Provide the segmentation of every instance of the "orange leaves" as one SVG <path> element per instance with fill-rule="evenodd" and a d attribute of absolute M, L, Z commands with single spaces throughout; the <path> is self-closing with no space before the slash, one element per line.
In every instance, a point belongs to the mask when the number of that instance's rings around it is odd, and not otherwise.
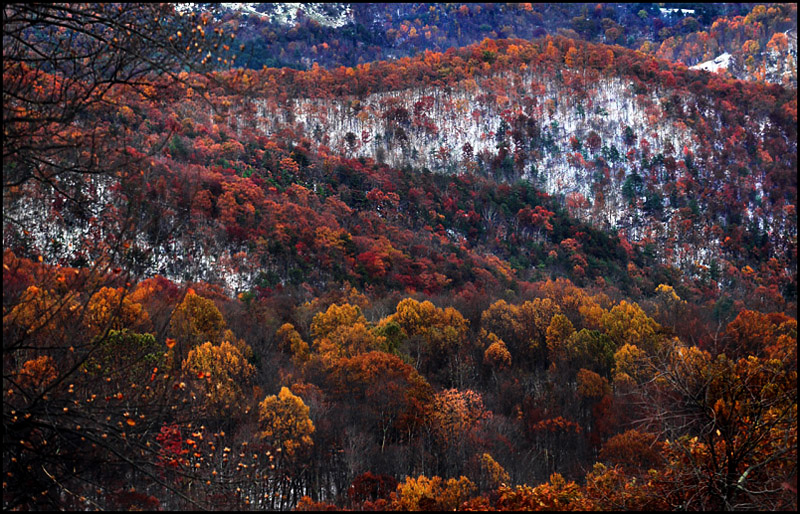
<path fill-rule="evenodd" d="M 735 319 L 726 328 L 725 335 L 728 340 L 731 351 L 738 355 L 762 355 L 765 348 L 775 343 L 775 333 L 777 328 L 768 315 L 759 312 L 747 310 L 742 310 Z"/>
<path fill-rule="evenodd" d="M 590 510 L 580 487 L 573 482 L 566 482 L 560 474 L 555 473 L 550 476 L 550 482 L 542 484 L 534 488 L 526 485 L 513 487 L 507 486 L 501 486 L 498 490 L 499 495 L 495 505 L 497 510 L 536 511 L 544 510 L 550 511 Z"/>
<path fill-rule="evenodd" d="M 611 388 L 607 379 L 589 370 L 584 369 L 580 369 L 577 374 L 578 392 L 582 397 L 596 399 L 611 393 Z"/>
<path fill-rule="evenodd" d="M 300 170 L 300 168 L 296 161 L 289 157 L 284 157 L 280 162 L 279 168 L 282 172 L 287 173 L 292 175 L 296 175 Z"/>
<path fill-rule="evenodd" d="M 458 479 L 452 478 L 445 480 L 437 476 L 430 479 L 421 474 L 418 478 L 407 477 L 405 482 L 398 485 L 397 492 L 391 494 L 391 505 L 393 509 L 402 511 L 435 510 L 447 511 L 456 510 L 475 493 L 477 487 L 467 478 L 462 476 Z"/>
<path fill-rule="evenodd" d="M 582 428 L 576 423 L 568 420 L 560 416 L 544 420 L 543 420 L 533 425 L 532 430 L 537 431 L 546 431 L 556 433 L 567 433 L 571 432 L 578 433 L 582 433 Z"/>
<path fill-rule="evenodd" d="M 49 356 L 43 355 L 33 359 L 26 361 L 16 375 L 16 381 L 24 388 L 29 388 L 32 390 L 43 390 L 57 378 L 57 370 L 55 361 Z"/>
<path fill-rule="evenodd" d="M 504 342 L 493 333 L 489 333 L 487 337 L 489 344 L 484 353 L 484 363 L 492 366 L 498 369 L 510 368 L 512 358 Z"/>
<path fill-rule="evenodd" d="M 135 420 L 131 418 L 127 418 L 126 421 L 126 423 L 127 425 L 132 427 L 136 425 L 136 421 Z"/>
<path fill-rule="evenodd" d="M 491 418 L 492 413 L 485 408 L 480 394 L 472 390 L 467 389 L 462 391 L 455 389 L 449 389 L 436 394 L 433 400 L 431 416 L 434 422 L 434 427 L 443 445 L 452 445 L 470 435 L 482 420 Z"/>
<path fill-rule="evenodd" d="M 97 331 L 101 331 L 109 328 L 118 330 L 124 328 L 133 328 L 140 327 L 149 323 L 149 316 L 140 304 L 132 302 L 121 288 L 115 288 L 104 287 L 91 297 L 88 306 L 88 314 L 86 322 L 89 327 Z"/>
<path fill-rule="evenodd" d="M 77 306 L 74 295 L 57 296 L 54 291 L 49 291 L 32 285 L 27 288 L 18 302 L 8 314 L 4 315 L 3 319 L 4 327 L 9 323 L 15 323 L 27 329 L 28 334 L 33 334 L 41 331 L 42 336 L 46 337 L 61 326 L 65 325 L 72 309 Z"/>
<path fill-rule="evenodd" d="M 564 57 L 564 61 L 567 66 L 571 68 L 576 68 L 582 64 L 582 58 L 581 53 L 576 47 L 572 46 L 567 51 Z"/>
<path fill-rule="evenodd" d="M 165 343 L 168 349 L 172 349 L 176 344 L 176 340 L 172 338 L 166 338 L 166 342 Z"/>

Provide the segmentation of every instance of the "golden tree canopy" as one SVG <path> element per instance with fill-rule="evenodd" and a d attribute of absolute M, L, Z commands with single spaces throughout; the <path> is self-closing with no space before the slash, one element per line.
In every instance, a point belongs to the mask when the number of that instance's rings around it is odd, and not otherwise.
<path fill-rule="evenodd" d="M 267 396 L 259 405 L 259 423 L 261 429 L 258 434 L 260 439 L 266 439 L 269 443 L 285 452 L 287 456 L 292 457 L 303 449 L 311 447 L 313 443 L 311 436 L 315 430 L 313 423 L 309 417 L 310 410 L 299 396 L 294 395 L 287 387 L 282 387 L 278 395 Z"/>

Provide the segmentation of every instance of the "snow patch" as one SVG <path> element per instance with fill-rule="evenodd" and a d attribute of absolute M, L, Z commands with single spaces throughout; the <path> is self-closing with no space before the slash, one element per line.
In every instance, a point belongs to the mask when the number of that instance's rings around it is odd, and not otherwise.
<path fill-rule="evenodd" d="M 662 14 L 670 15 L 674 14 L 683 15 L 693 15 L 696 11 L 693 9 L 671 8 L 659 8 Z"/>
<path fill-rule="evenodd" d="M 730 63 L 731 55 L 726 52 L 711 60 L 707 61 L 690 67 L 690 69 L 699 70 L 703 70 L 711 72 L 717 72 L 721 69 L 728 69 Z"/>

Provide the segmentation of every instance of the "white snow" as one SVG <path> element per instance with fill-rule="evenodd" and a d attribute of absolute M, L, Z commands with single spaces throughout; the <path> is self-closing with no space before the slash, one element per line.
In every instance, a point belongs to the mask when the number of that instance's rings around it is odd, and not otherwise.
<path fill-rule="evenodd" d="M 721 69 L 726 69 L 729 67 L 731 56 L 732 55 L 726 52 L 713 59 L 690 67 L 690 69 L 699 70 L 703 70 L 713 72 L 717 72 Z"/>

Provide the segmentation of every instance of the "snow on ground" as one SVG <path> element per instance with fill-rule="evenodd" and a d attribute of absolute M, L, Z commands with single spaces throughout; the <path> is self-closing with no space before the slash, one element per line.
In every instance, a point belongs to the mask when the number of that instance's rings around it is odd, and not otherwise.
<path fill-rule="evenodd" d="M 731 54 L 726 52 L 713 59 L 690 67 L 690 69 L 699 70 L 703 70 L 713 72 L 717 72 L 721 69 L 728 69 L 731 57 Z"/>
<path fill-rule="evenodd" d="M 661 13 L 669 15 L 675 14 L 682 15 L 693 15 L 696 11 L 693 9 L 671 8 L 664 8 L 660 8 Z"/>
<path fill-rule="evenodd" d="M 364 99 L 342 98 L 336 100 L 298 99 L 293 104 L 293 130 L 299 129 L 312 139 L 321 138 L 323 143 L 335 151 L 351 157 L 369 157 L 397 168 L 407 164 L 444 173 L 463 172 L 462 149 L 465 143 L 470 144 L 476 157 L 482 152 L 497 153 L 497 132 L 503 119 L 511 119 L 523 109 L 515 100 L 495 101 L 499 96 L 498 79 L 507 79 L 507 86 L 524 90 L 520 95 L 535 97 L 538 102 L 533 113 L 544 136 L 552 137 L 557 151 L 545 151 L 535 164 L 539 173 L 535 182 L 548 193 L 556 196 L 578 193 L 591 201 L 593 180 L 585 165 L 575 162 L 576 153 L 570 148 L 569 139 L 574 135 L 583 142 L 582 158 L 589 163 L 596 154 L 586 149 L 586 136 L 593 130 L 601 136 L 603 145 L 617 148 L 622 162 L 611 163 L 613 188 L 605 193 L 606 208 L 602 210 L 602 220 L 595 220 L 613 229 L 623 222 L 625 207 L 620 194 L 621 184 L 632 170 L 625 157 L 628 147 L 622 139 L 624 127 L 629 126 L 634 130 L 639 146 L 644 139 L 650 147 L 650 155 L 671 155 L 684 146 L 694 151 L 697 145 L 687 127 L 677 127 L 662 114 L 659 95 L 636 96 L 632 91 L 632 83 L 618 78 L 603 79 L 596 84 L 589 99 L 579 101 L 564 92 L 554 80 L 529 70 L 516 84 L 510 77 L 502 75 L 482 78 L 453 87 L 450 92 L 432 88 L 419 88 L 371 94 Z M 415 103 L 425 97 L 433 97 L 433 105 L 427 114 L 438 129 L 430 133 L 412 123 L 405 126 L 408 142 L 385 141 L 387 125 L 382 116 L 388 100 L 406 108 L 413 120 Z M 286 127 L 284 111 L 273 102 L 257 101 L 258 125 L 266 134 L 274 134 Z M 349 131 L 357 137 L 354 147 L 348 147 L 345 137 Z M 534 181 L 529 162 L 522 178 Z M 514 150 L 513 138 L 506 136 L 510 152 Z M 584 213 L 587 218 L 593 214 L 588 208 Z M 487 100 L 487 94 L 497 95 Z"/>

